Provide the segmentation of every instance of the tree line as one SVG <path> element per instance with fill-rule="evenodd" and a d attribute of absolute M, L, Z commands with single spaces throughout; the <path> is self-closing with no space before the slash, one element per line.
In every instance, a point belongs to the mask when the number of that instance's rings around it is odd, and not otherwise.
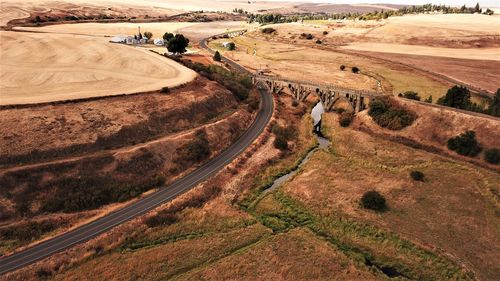
<path fill-rule="evenodd" d="M 435 13 L 454 14 L 469 14 L 480 13 L 488 15 L 492 15 L 494 12 L 488 8 L 483 11 L 478 2 L 474 7 L 468 7 L 464 5 L 460 7 L 454 7 L 443 5 L 426 4 L 418 6 L 408 6 L 395 10 L 383 10 L 364 13 L 352 12 L 354 13 L 332 13 L 308 14 L 286 15 L 277 13 L 263 14 L 247 14 L 248 22 L 251 23 L 256 22 L 260 24 L 272 24 L 296 22 L 306 20 L 327 20 L 331 19 L 338 20 L 376 20 L 385 19 L 391 16 L 401 16 L 407 14 Z"/>

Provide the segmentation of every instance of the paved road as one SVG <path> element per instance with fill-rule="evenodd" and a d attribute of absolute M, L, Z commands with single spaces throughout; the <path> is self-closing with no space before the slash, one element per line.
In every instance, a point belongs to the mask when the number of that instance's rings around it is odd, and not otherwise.
<path fill-rule="evenodd" d="M 261 106 L 255 120 L 244 134 L 226 150 L 193 172 L 169 185 L 163 187 L 158 191 L 138 200 L 130 205 L 78 228 L 17 253 L 0 259 L 0 275 L 10 272 L 43 259 L 78 244 L 89 240 L 109 230 L 118 225 L 144 214 L 158 206 L 174 199 L 215 174 L 222 169 L 247 148 L 261 133 L 271 118 L 273 111 L 273 100 L 270 94 L 264 90 L 260 89 L 261 98 Z M 244 68 L 224 58 L 227 63 L 235 66 L 238 71 L 247 72 Z"/>
<path fill-rule="evenodd" d="M 239 72 L 252 75 L 252 73 L 242 66 L 235 62 L 227 58 L 222 56 L 221 59 L 221 61 L 227 64 L 233 69 Z M 199 43 L 200 48 L 206 49 L 208 51 L 212 54 L 213 54 L 216 52 L 214 51 L 208 47 L 207 43 L 209 39 L 210 38 L 207 38 L 202 40 Z"/>

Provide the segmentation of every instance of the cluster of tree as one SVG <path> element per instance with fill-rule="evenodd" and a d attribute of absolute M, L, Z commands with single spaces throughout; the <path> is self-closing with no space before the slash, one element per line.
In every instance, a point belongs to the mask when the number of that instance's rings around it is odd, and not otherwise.
<path fill-rule="evenodd" d="M 231 11 L 234 13 L 243 14 L 247 14 L 249 13 L 240 8 L 235 8 Z"/>
<path fill-rule="evenodd" d="M 407 14 L 432 13 L 448 13 L 463 14 L 482 13 L 488 15 L 492 15 L 494 12 L 488 8 L 483 12 L 478 3 L 473 7 L 467 7 L 464 5 L 460 8 L 443 5 L 426 4 L 418 6 L 409 6 L 401 8 L 397 10 L 383 10 L 364 13 L 352 12 L 354 13 L 344 13 L 326 14 L 328 13 L 314 14 L 286 15 L 276 14 L 248 14 L 248 23 L 256 22 L 263 24 L 271 24 L 292 22 L 296 22 L 306 20 L 375 20 L 386 19 L 391 16 L 401 16 Z"/>
<path fill-rule="evenodd" d="M 499 88 L 487 109 L 485 105 L 475 103 L 471 101 L 471 94 L 468 88 L 461 86 L 456 85 L 451 88 L 447 91 L 446 95 L 438 99 L 437 104 L 450 107 L 471 111 L 476 112 L 488 114 L 494 116 L 500 116 L 500 90 Z"/>
<path fill-rule="evenodd" d="M 272 131 L 275 136 L 274 145 L 274 147 L 282 151 L 284 151 L 288 150 L 288 141 L 292 140 L 297 138 L 297 133 L 295 129 L 292 125 L 290 125 L 286 127 L 282 127 L 275 123 L 272 127 Z"/>
<path fill-rule="evenodd" d="M 183 36 L 185 35 L 181 34 L 175 34 L 175 35 L 172 33 L 166 32 L 163 36 L 168 51 L 174 54 L 181 54 L 186 52 L 186 49 L 189 44 L 189 39 Z"/>
<path fill-rule="evenodd" d="M 300 35 L 302 39 L 312 40 L 314 37 L 313 35 L 309 33 L 310 34 L 303 33 Z"/>
<path fill-rule="evenodd" d="M 376 123 L 382 127 L 387 128 L 391 130 L 400 130 L 410 125 L 415 121 L 417 117 L 415 113 L 406 109 L 400 105 L 394 100 L 388 97 L 381 97 L 373 100 L 370 104 L 369 112 L 368 113 Z"/>
<path fill-rule="evenodd" d="M 192 69 L 199 73 L 203 76 L 222 85 L 232 92 L 232 93 L 239 101 L 243 101 L 247 99 L 252 88 L 253 87 L 251 79 L 248 75 L 242 74 L 236 72 L 232 72 L 220 66 L 216 65 L 209 65 L 207 66 L 200 63 L 193 62 L 179 59 L 174 57 L 175 60 L 183 64 L 187 67 Z"/>

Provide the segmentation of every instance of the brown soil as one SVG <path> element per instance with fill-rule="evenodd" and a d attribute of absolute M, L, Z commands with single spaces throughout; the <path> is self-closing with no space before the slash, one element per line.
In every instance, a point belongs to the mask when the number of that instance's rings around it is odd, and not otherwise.
<path fill-rule="evenodd" d="M 97 139 L 114 135 L 124 128 L 147 122 L 154 115 L 170 117 L 157 126 L 166 126 L 165 133 L 172 133 L 192 127 L 236 106 L 236 102 L 230 93 L 218 84 L 199 77 L 194 81 L 177 89 L 173 89 L 169 94 L 156 93 L 104 98 L 90 101 L 64 104 L 36 106 L 18 109 L 8 109 L 0 110 L 0 117 L 3 129 L 0 133 L 0 148 L 4 156 L 25 155 L 35 150 L 40 151 L 60 150 L 71 146 L 91 144 L 95 143 Z M 123 145 L 129 145 L 129 140 L 123 139 Z"/>

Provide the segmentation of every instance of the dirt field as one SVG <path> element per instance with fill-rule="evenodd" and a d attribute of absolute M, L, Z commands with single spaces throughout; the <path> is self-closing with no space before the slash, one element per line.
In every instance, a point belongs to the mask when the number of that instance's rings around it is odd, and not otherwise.
<path fill-rule="evenodd" d="M 437 80 L 430 75 L 402 65 L 380 61 L 352 54 L 343 53 L 325 49 L 318 49 L 313 42 L 297 38 L 293 39 L 288 38 L 283 44 L 279 42 L 283 37 L 279 35 L 264 36 L 257 32 L 253 32 L 245 36 L 234 38 L 236 45 L 236 51 L 229 52 L 220 44 L 228 39 L 220 39 L 212 42 L 211 46 L 237 61 L 252 70 L 264 70 L 276 75 L 280 75 L 291 79 L 315 81 L 322 83 L 330 83 L 345 87 L 397 94 L 406 91 L 416 91 L 425 98 L 432 95 L 435 100 L 444 94 L 451 84 Z M 357 65 L 361 70 L 361 74 L 353 74 L 350 68 Z M 346 66 L 346 70 L 342 72 L 339 68 L 342 64 Z M 304 46 L 293 42 L 301 42 L 307 41 Z M 255 48 L 257 56 L 252 56 Z"/>
<path fill-rule="evenodd" d="M 0 104 L 26 104 L 111 95 L 142 92 L 157 90 L 163 87 L 173 87 L 191 81 L 196 76 L 194 72 L 172 61 L 141 49 L 112 44 L 103 38 L 56 34 L 1 32 L 0 93 Z"/>

